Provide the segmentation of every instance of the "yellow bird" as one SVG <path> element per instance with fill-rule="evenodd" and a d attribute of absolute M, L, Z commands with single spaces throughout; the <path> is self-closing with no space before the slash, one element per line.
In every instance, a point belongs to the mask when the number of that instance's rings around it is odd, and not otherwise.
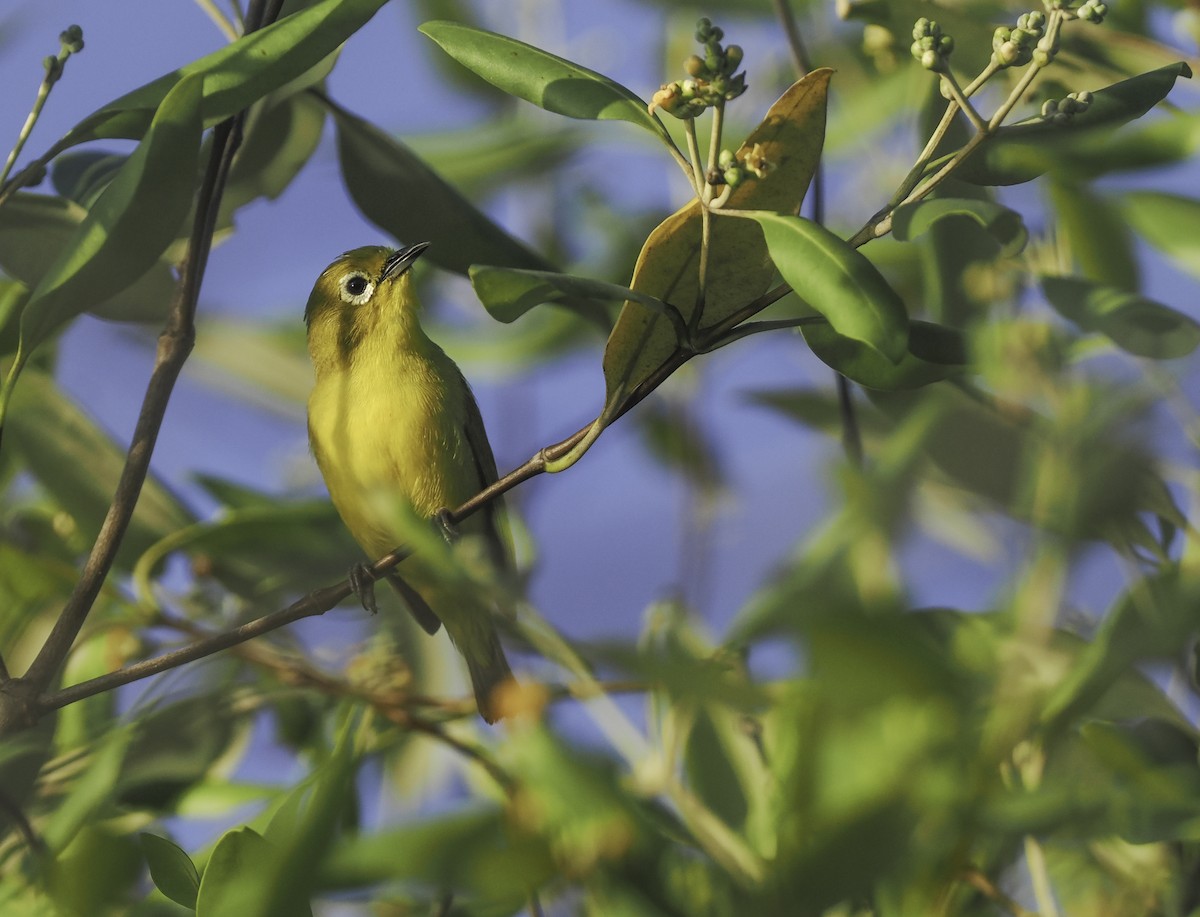
<path fill-rule="evenodd" d="M 404 540 L 395 530 L 397 502 L 424 518 L 434 518 L 440 509 L 457 506 L 498 478 L 495 462 L 476 401 L 457 365 L 425 334 L 417 318 L 420 307 L 408 270 L 429 244 L 419 243 L 397 251 L 376 245 L 343 253 L 321 273 L 307 302 L 305 318 L 316 381 L 307 405 L 310 444 L 334 504 L 347 528 L 372 560 L 387 554 Z M 466 661 L 480 714 L 490 724 L 496 717 L 493 690 L 512 675 L 492 621 L 493 610 L 478 596 L 445 587 L 418 555 L 405 559 L 392 581 L 421 627 L 433 635 L 441 622 Z M 508 554 L 495 501 L 463 523 L 464 533 L 484 536 L 495 564 L 506 565 Z M 360 564 L 351 578 L 366 606 L 373 609 L 372 581 Z"/>

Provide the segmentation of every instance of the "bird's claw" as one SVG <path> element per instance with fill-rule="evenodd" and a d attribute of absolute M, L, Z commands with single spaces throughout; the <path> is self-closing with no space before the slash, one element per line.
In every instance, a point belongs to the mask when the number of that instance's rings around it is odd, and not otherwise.
<path fill-rule="evenodd" d="M 444 539 L 451 544 L 455 543 L 459 537 L 459 533 L 457 527 L 454 522 L 451 511 L 447 508 L 443 507 L 437 511 L 433 517 Z"/>
<path fill-rule="evenodd" d="M 375 594 L 375 578 L 373 573 L 367 565 L 360 563 L 354 565 L 349 571 L 348 580 L 352 590 L 359 599 L 363 608 L 373 615 L 378 613 L 378 609 Z"/>

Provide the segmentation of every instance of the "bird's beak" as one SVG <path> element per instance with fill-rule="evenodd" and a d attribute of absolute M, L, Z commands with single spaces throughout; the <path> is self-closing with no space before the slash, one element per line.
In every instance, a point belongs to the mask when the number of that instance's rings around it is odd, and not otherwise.
<path fill-rule="evenodd" d="M 409 269 L 416 260 L 429 246 L 430 242 L 420 242 L 398 250 L 388 257 L 384 264 L 381 280 L 386 280 L 401 276 Z"/>

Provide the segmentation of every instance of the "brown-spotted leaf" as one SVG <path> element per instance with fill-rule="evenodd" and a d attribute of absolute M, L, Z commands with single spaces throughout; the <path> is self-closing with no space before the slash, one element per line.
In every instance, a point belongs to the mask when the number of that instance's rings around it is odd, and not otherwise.
<path fill-rule="evenodd" d="M 820 68 L 794 84 L 779 99 L 737 152 L 739 161 L 752 149 L 773 167 L 762 179 L 749 178 L 732 193 L 726 208 L 797 214 L 819 160 L 824 138 L 828 88 L 832 70 Z M 765 292 L 774 272 L 762 234 L 752 221 L 714 215 L 713 219 L 706 296 L 700 330 L 711 328 Z M 691 317 L 697 303 L 701 221 L 700 204 L 695 199 L 655 227 L 642 248 L 630 286 L 633 290 L 674 304 L 685 317 Z M 676 347 L 676 336 L 670 320 L 639 303 L 627 300 L 610 335 L 604 359 L 608 406 L 635 388 L 670 358 Z"/>

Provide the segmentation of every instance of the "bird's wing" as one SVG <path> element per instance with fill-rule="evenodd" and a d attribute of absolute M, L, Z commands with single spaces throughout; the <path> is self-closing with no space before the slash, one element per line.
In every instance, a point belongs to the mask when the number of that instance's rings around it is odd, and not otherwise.
<path fill-rule="evenodd" d="M 497 467 L 480 412 L 468 386 L 466 402 L 466 416 L 463 432 L 471 453 L 477 475 L 480 491 L 498 479 Z M 498 569 L 505 569 L 511 565 L 512 548 L 506 526 L 503 520 L 503 506 L 500 498 L 495 498 L 481 509 L 491 557 Z"/>

